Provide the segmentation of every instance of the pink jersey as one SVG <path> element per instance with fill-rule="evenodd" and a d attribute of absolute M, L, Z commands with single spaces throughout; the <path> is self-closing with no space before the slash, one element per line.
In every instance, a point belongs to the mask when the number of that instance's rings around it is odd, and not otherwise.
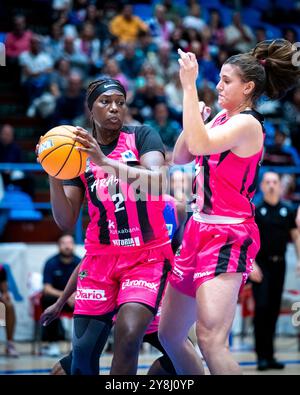
<path fill-rule="evenodd" d="M 196 176 L 194 186 L 194 192 L 196 195 L 197 211 L 205 214 L 247 219 L 253 217 L 255 208 L 251 201 L 256 191 L 258 172 L 261 162 L 263 153 L 263 149 L 251 157 L 243 158 L 238 156 L 229 150 L 218 154 L 200 156 L 196 157 L 196 166 L 195 164 Z M 228 120 L 226 114 L 222 113 L 214 121 L 212 127 L 223 124 Z M 242 112 L 251 114 L 262 123 L 263 117 L 254 110 Z"/>
<path fill-rule="evenodd" d="M 165 203 L 162 196 L 153 196 L 137 189 L 138 183 L 131 180 L 132 185 L 113 175 L 110 170 L 106 171 L 90 161 L 84 174 L 80 176 L 86 191 L 89 215 L 91 219 L 86 232 L 85 246 L 88 254 L 127 252 L 145 247 L 150 248 L 168 243 L 169 239 L 163 214 Z M 108 152 L 103 151 L 108 147 L 101 146 L 102 150 L 109 158 L 135 166 L 139 165 L 141 156 L 145 153 L 152 151 L 164 151 L 163 146 L 159 137 L 152 129 L 146 126 L 134 127 L 123 127 L 117 141 L 111 144 Z"/>

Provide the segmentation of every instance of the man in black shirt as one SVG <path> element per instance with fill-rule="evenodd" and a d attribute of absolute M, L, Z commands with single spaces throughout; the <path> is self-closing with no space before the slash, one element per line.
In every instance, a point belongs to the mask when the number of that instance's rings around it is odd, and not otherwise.
<path fill-rule="evenodd" d="M 72 273 L 79 263 L 80 262 L 80 258 L 74 254 L 74 240 L 71 235 L 65 234 L 59 238 L 58 245 L 59 253 L 47 260 L 44 268 L 43 279 L 44 286 L 43 290 L 42 301 L 41 299 L 43 309 L 45 309 L 54 303 L 62 293 Z M 64 331 L 61 323 L 59 319 L 55 319 L 49 326 L 43 328 L 43 340 L 49 341 L 50 343 L 47 354 L 50 356 L 58 356 L 60 352 L 58 347 L 55 343 L 56 341 L 64 339 Z M 72 313 L 74 306 L 74 298 L 70 298 L 65 306 L 63 310 Z"/>
<path fill-rule="evenodd" d="M 263 201 L 256 208 L 256 222 L 260 230 L 261 246 L 254 265 L 254 270 L 249 278 L 253 281 L 253 293 L 255 301 L 254 329 L 255 339 L 255 345 L 258 361 L 258 370 L 275 369 L 283 369 L 284 365 L 276 361 L 274 357 L 274 346 L 273 344 L 277 320 L 279 315 L 286 268 L 285 257 L 286 248 L 287 244 L 291 238 L 295 245 L 298 259 L 297 266 L 297 271 L 299 271 L 300 265 L 300 234 L 295 221 L 296 214 L 289 205 L 280 200 L 281 187 L 279 174 L 273 172 L 266 172 L 263 176 L 261 187 L 263 194 Z"/>

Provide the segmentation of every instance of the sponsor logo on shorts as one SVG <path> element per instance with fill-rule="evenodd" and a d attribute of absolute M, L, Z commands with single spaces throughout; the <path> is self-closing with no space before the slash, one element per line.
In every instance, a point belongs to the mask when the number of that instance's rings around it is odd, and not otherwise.
<path fill-rule="evenodd" d="M 208 276 L 214 273 L 213 271 L 205 271 L 203 272 L 199 272 L 195 273 L 193 277 L 194 279 L 201 278 Z"/>
<path fill-rule="evenodd" d="M 158 283 L 150 282 L 148 282 L 144 280 L 132 280 L 126 279 L 122 284 L 122 290 L 123 290 L 128 287 L 137 288 L 145 288 L 152 291 L 153 292 L 157 292 L 158 290 Z"/>
<path fill-rule="evenodd" d="M 140 246 L 140 241 L 139 237 L 133 237 L 135 238 L 120 239 L 116 240 L 112 240 L 113 244 L 116 246 Z"/>
<path fill-rule="evenodd" d="M 183 271 L 182 271 L 175 266 L 174 266 L 173 270 L 173 274 L 180 278 L 182 281 L 183 279 Z"/>
<path fill-rule="evenodd" d="M 75 299 L 77 300 L 81 300 L 100 301 L 106 301 L 107 299 L 105 296 L 105 292 L 104 290 L 86 289 L 77 289 Z"/>
<path fill-rule="evenodd" d="M 83 270 L 79 272 L 78 277 L 82 280 L 88 276 L 88 272 L 87 270 Z"/>

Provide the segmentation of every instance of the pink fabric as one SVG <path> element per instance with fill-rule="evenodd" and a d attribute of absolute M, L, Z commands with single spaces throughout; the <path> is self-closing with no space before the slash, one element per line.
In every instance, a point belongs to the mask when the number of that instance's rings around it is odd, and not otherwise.
<path fill-rule="evenodd" d="M 247 158 L 242 158 L 229 151 L 217 154 L 196 157 L 196 179 L 195 183 L 197 196 L 196 201 L 199 211 L 206 214 L 232 217 L 239 218 L 250 218 L 254 216 L 255 208 L 251 200 L 253 198 L 256 188 L 256 182 L 257 174 L 262 157 L 263 149 L 256 154 Z M 223 112 L 213 123 L 212 128 L 218 125 L 224 124 L 228 119 Z"/>
<path fill-rule="evenodd" d="M 9 57 L 14 57 L 14 58 L 18 57 L 21 53 L 29 50 L 30 48 L 30 41 L 32 37 L 32 32 L 30 31 L 25 31 L 23 35 L 21 37 L 15 36 L 15 34 L 11 32 L 7 34 L 5 42 L 6 54 Z"/>
<path fill-rule="evenodd" d="M 194 297 L 197 289 L 206 281 L 213 278 L 217 275 L 223 273 L 234 273 L 239 272 L 243 273 L 243 281 L 245 282 L 249 273 L 252 271 L 252 263 L 260 247 L 260 240 L 258 228 L 255 222 L 251 219 L 240 224 L 232 225 L 215 225 L 196 222 L 192 216 L 187 224 L 179 256 L 175 256 L 174 268 L 170 277 L 170 282 L 173 287 L 184 294 Z"/>
<path fill-rule="evenodd" d="M 90 161 L 89 171 L 80 177 L 88 190 L 87 196 L 88 202 L 89 215 L 91 219 L 87 229 L 85 243 L 86 250 L 90 254 L 98 254 L 100 248 L 102 254 L 129 252 L 162 245 L 169 242 L 167 231 L 163 214 L 165 204 L 162 196 L 152 196 L 148 194 L 142 203 L 136 201 L 134 189 L 131 185 L 118 179 Z M 139 155 L 135 143 L 135 135 L 121 132 L 117 146 L 114 150 L 108 157 L 119 161 L 127 162 L 124 153 L 130 151 L 135 161 L 139 163 Z M 149 229 L 144 223 L 145 218 L 150 223 Z M 110 192 L 113 188 L 117 193 Z M 139 216 L 138 210 L 141 210 Z M 106 234 L 104 231 L 106 226 Z"/>
<path fill-rule="evenodd" d="M 121 305 L 128 302 L 139 302 L 157 309 L 160 303 L 167 280 L 169 271 L 173 262 L 173 255 L 170 244 L 162 247 L 129 254 L 93 255 L 86 255 L 81 264 L 79 272 L 75 302 L 75 314 L 98 315 L 105 314 L 113 311 Z"/>

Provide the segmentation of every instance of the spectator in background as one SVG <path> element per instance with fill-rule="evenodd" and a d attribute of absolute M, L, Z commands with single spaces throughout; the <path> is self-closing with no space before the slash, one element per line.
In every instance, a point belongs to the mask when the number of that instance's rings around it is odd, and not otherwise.
<path fill-rule="evenodd" d="M 73 124 L 74 119 L 81 115 L 84 112 L 85 96 L 83 89 L 81 75 L 76 72 L 72 72 L 69 77 L 68 81 L 68 85 L 65 94 L 59 97 L 56 103 L 56 107 L 55 111 L 53 115 L 53 125 Z"/>
<path fill-rule="evenodd" d="M 167 105 L 163 102 L 156 104 L 154 108 L 154 118 L 147 122 L 153 129 L 158 131 L 166 148 L 167 151 L 172 151 L 176 141 L 181 131 L 181 125 L 176 121 L 171 119 Z"/>
<path fill-rule="evenodd" d="M 166 18 L 166 10 L 165 6 L 161 4 L 157 4 L 155 7 L 155 16 L 149 20 L 148 25 L 154 42 L 158 45 L 164 42 L 168 42 L 172 33 L 174 30 L 174 23 Z"/>
<path fill-rule="evenodd" d="M 25 90 L 30 105 L 35 98 L 40 96 L 49 84 L 49 77 L 53 67 L 53 61 L 49 54 L 42 50 L 41 45 L 42 44 L 41 37 L 37 35 L 32 35 L 30 42 L 30 49 L 22 53 L 19 58 L 20 65 L 22 68 L 22 84 Z"/>
<path fill-rule="evenodd" d="M 41 302 L 43 310 L 55 303 L 63 291 L 72 273 L 80 261 L 79 257 L 75 255 L 75 246 L 73 236 L 66 234 L 58 238 L 58 254 L 48 259 L 45 264 L 43 276 L 43 281 L 44 287 Z M 52 356 L 58 356 L 60 353 L 59 348 L 56 342 L 65 339 L 64 329 L 59 318 L 46 327 L 43 327 L 43 340 L 49 341 L 49 346 L 46 352 L 47 355 Z M 66 312 L 73 312 L 75 300 L 72 296 L 68 301 L 63 310 Z"/>
<path fill-rule="evenodd" d="M 286 101 L 283 105 L 283 116 L 285 121 L 287 122 L 290 133 L 292 145 L 297 149 L 298 153 L 300 153 L 300 86 L 296 86 L 298 87 L 292 92 L 291 99 Z"/>
<path fill-rule="evenodd" d="M 82 26 L 79 38 L 76 38 L 74 44 L 76 49 L 79 53 L 82 52 L 87 58 L 89 66 L 89 74 L 91 75 L 95 74 L 95 71 L 102 65 L 102 61 L 100 59 L 100 41 L 95 35 L 95 28 L 93 24 L 89 22 L 85 22 Z"/>
<path fill-rule="evenodd" d="M 15 134 L 14 127 L 9 124 L 4 124 L 0 130 L 0 163 L 22 163 L 22 152 L 20 147 L 15 141 Z M 1 172 L 3 180 L 4 187 L 6 188 L 10 185 L 14 185 L 32 197 L 34 197 L 34 179 L 30 175 L 26 174 L 26 175 L 20 170 L 8 170 Z"/>
<path fill-rule="evenodd" d="M 46 52 L 50 55 L 54 62 L 56 62 L 59 58 L 62 49 L 63 43 L 63 31 L 62 26 L 58 23 L 56 22 L 51 25 L 51 30 L 50 35 L 47 36 L 43 38 L 43 45 Z"/>
<path fill-rule="evenodd" d="M 214 47 L 213 52 L 214 54 L 218 52 L 218 47 L 225 44 L 225 32 L 223 24 L 221 20 L 220 14 L 218 10 L 216 9 L 211 9 L 210 12 L 210 18 L 208 26 L 209 36 L 209 45 Z"/>
<path fill-rule="evenodd" d="M 205 20 L 202 18 L 201 13 L 201 8 L 199 4 L 198 3 L 194 3 L 190 6 L 189 10 L 188 15 L 183 18 L 183 24 L 184 28 L 189 29 L 194 29 L 200 32 L 204 31 L 207 27 Z"/>
<path fill-rule="evenodd" d="M 143 65 L 145 59 L 141 56 L 138 55 L 136 49 L 136 45 L 133 43 L 128 43 L 124 45 L 123 49 L 124 53 L 121 59 L 120 58 L 119 65 L 121 70 L 125 75 L 128 79 L 133 80 L 137 77 L 140 72 Z"/>
<path fill-rule="evenodd" d="M 274 144 L 266 147 L 266 150 L 264 156 L 263 165 L 286 166 L 300 166 L 300 157 L 297 151 L 294 147 L 287 143 L 288 131 L 282 127 L 276 125 L 275 132 Z"/>
<path fill-rule="evenodd" d="M 121 43 L 132 43 L 136 42 L 140 31 L 148 31 L 148 26 L 137 16 L 133 15 L 132 10 L 132 5 L 128 4 L 125 4 L 122 9 L 121 14 L 117 15 L 111 20 L 110 25 L 110 33 L 117 37 Z"/>
<path fill-rule="evenodd" d="M 178 71 L 178 64 L 176 60 L 172 58 L 171 47 L 169 42 L 161 42 L 158 45 L 158 52 L 149 54 L 148 58 L 150 63 L 155 70 L 157 76 L 162 80 L 164 84 L 168 83 L 171 79 L 173 74 Z"/>
<path fill-rule="evenodd" d="M 83 77 L 87 76 L 89 69 L 88 58 L 86 54 L 79 48 L 75 46 L 75 38 L 72 36 L 65 36 L 62 49 L 59 54 L 58 58 L 62 58 L 70 62 L 71 69 L 80 73 Z"/>
<path fill-rule="evenodd" d="M 5 307 L 5 319 L 6 341 L 6 355 L 9 357 L 18 357 L 19 355 L 14 345 L 13 338 L 16 320 L 14 306 L 11 299 L 9 294 L 7 278 L 7 274 L 3 266 L 0 264 L 0 303 L 3 303 Z"/>
<path fill-rule="evenodd" d="M 285 366 L 274 358 L 274 340 L 276 325 L 280 310 L 281 299 L 284 283 L 286 267 L 285 256 L 286 248 L 291 236 L 294 243 L 298 260 L 297 265 L 297 270 L 300 274 L 300 234 L 295 221 L 296 217 L 296 213 L 285 203 L 280 200 L 281 187 L 279 174 L 272 172 L 266 172 L 263 176 L 261 184 L 261 189 L 263 193 L 263 201 L 256 206 L 255 219 L 260 232 L 261 246 L 256 258 L 256 262 L 254 265 L 254 270 L 249 276 L 253 283 L 253 292 L 255 303 L 254 326 L 255 344 L 255 348 L 257 356 L 257 369 L 263 371 L 269 369 L 283 369 Z"/>
<path fill-rule="evenodd" d="M 107 58 L 105 62 L 104 69 L 104 73 L 108 75 L 109 77 L 117 80 L 121 82 L 121 83 L 128 92 L 129 87 L 129 83 L 128 79 L 125 75 L 125 74 L 121 72 L 119 65 L 115 59 L 111 58 Z"/>
<path fill-rule="evenodd" d="M 225 41 L 226 45 L 233 48 L 236 52 L 240 52 L 242 53 L 247 52 L 254 46 L 255 42 L 255 38 L 249 26 L 242 23 L 241 16 L 239 12 L 234 12 L 232 20 L 232 24 L 225 28 Z"/>
<path fill-rule="evenodd" d="M 26 20 L 24 15 L 19 14 L 19 15 L 14 16 L 13 21 L 13 30 L 7 33 L 6 39 L 5 41 L 6 55 L 9 61 L 17 63 L 19 55 L 23 52 L 29 51 L 30 47 L 30 42 L 33 35 L 31 31 L 26 29 Z"/>

